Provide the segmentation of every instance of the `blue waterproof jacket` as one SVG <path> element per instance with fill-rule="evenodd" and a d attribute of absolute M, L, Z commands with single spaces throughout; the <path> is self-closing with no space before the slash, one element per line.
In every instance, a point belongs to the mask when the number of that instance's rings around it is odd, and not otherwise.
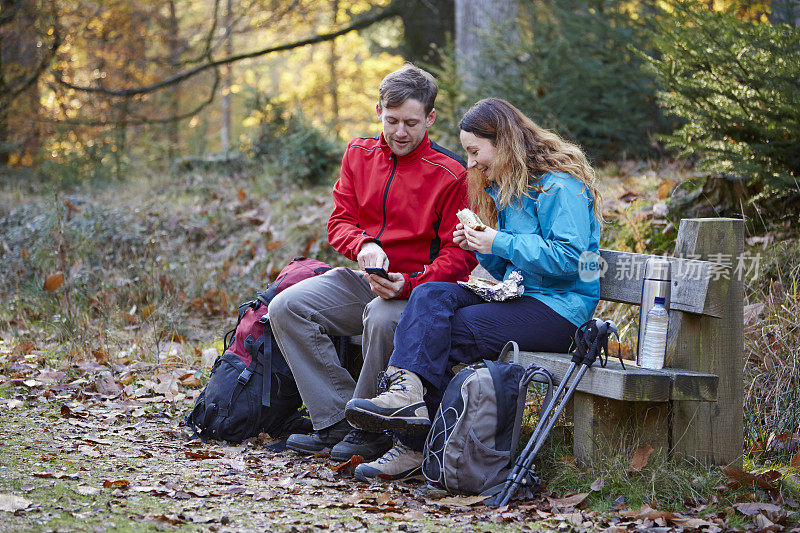
<path fill-rule="evenodd" d="M 531 192 L 531 198 L 513 199 L 509 205 L 498 212 L 498 232 L 492 244 L 492 254 L 476 254 L 480 263 L 495 278 L 505 280 L 513 270 L 520 269 L 524 276 L 525 295 L 534 297 L 574 324 L 581 325 L 592 317 L 600 296 L 599 279 L 584 282 L 579 275 L 579 257 L 585 252 L 599 253 L 600 227 L 593 214 L 593 200 L 582 182 L 566 173 L 545 173 L 537 184 L 543 192 Z M 497 191 L 493 186 L 485 190 L 497 202 Z"/>

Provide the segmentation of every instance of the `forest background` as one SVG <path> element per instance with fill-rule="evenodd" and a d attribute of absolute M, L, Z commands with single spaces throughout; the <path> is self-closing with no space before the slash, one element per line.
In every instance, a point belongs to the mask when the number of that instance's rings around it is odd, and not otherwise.
<path fill-rule="evenodd" d="M 747 248 L 755 259 L 747 276 L 745 302 L 745 462 L 752 471 L 775 469 L 791 477 L 800 465 L 800 374 L 795 365 L 800 339 L 795 313 L 798 306 L 800 195 L 800 1 L 483 0 L 117 0 L 4 0 L 0 5 L 0 245 L 0 400 L 7 407 L 51 389 L 20 385 L 29 372 L 59 371 L 58 383 L 85 378 L 86 360 L 100 365 L 84 385 L 95 394 L 167 388 L 173 416 L 198 393 L 238 303 L 252 297 L 295 255 L 311 255 L 335 264 L 348 264 L 327 243 L 324 226 L 331 207 L 330 192 L 347 139 L 381 132 L 373 110 L 381 78 L 408 60 L 432 71 L 440 82 L 436 121 L 430 137 L 458 153 L 457 120 L 470 103 L 487 96 L 505 97 L 537 121 L 584 147 L 599 173 L 607 225 L 602 247 L 646 253 L 671 254 L 681 217 L 732 216 L 746 220 Z M 623 325 L 623 348 L 629 357 L 637 334 L 636 309 L 610 305 L 599 311 Z"/>

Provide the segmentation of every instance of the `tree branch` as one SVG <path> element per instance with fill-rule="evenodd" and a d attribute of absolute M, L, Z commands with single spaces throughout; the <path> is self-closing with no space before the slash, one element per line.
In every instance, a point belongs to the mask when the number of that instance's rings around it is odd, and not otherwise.
<path fill-rule="evenodd" d="M 101 87 L 78 86 L 64 80 L 60 72 L 54 71 L 57 82 L 66 87 L 82 92 L 103 94 L 108 96 L 123 97 L 128 97 L 152 93 L 168 86 L 182 82 L 208 69 L 242 60 L 328 41 L 351 32 L 363 29 L 397 14 L 397 9 L 391 6 L 372 16 L 363 18 L 335 32 L 321 34 L 311 38 L 247 53 L 235 55 L 212 61 L 166 79 L 158 83 L 149 86 L 129 89 L 109 89 Z"/>

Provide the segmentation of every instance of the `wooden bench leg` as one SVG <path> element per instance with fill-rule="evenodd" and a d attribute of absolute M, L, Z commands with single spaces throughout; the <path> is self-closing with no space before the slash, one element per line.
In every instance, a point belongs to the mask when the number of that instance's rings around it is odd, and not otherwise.
<path fill-rule="evenodd" d="M 631 445 L 641 445 L 650 444 L 654 449 L 656 454 L 667 454 L 669 450 L 669 404 L 665 402 L 635 402 L 614 400 L 576 391 L 573 404 L 574 416 L 574 433 L 573 452 L 576 459 L 580 464 L 588 464 L 591 460 L 614 455 L 622 450 L 622 444 Z"/>

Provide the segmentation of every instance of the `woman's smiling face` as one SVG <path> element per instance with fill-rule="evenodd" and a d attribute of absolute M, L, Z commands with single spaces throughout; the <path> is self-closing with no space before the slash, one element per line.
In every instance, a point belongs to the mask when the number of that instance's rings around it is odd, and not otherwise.
<path fill-rule="evenodd" d="M 473 133 L 461 130 L 460 135 L 461 143 L 467 155 L 467 168 L 470 169 L 474 168 L 480 171 L 490 180 L 488 172 L 497 154 L 497 150 L 490 139 L 477 136 Z"/>

